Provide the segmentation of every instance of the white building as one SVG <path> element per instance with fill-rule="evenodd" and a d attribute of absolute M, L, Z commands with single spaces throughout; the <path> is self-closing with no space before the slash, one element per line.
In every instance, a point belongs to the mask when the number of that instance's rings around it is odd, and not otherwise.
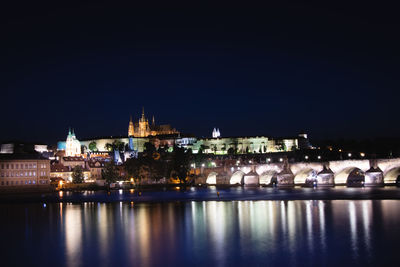
<path fill-rule="evenodd" d="M 75 134 L 73 130 L 69 130 L 68 135 L 66 141 L 66 143 L 65 156 L 70 157 L 81 155 L 81 145 Z"/>

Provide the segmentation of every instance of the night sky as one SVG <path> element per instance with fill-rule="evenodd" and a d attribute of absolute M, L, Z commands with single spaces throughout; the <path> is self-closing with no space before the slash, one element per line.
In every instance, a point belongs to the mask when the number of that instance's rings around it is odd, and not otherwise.
<path fill-rule="evenodd" d="M 379 2 L 379 6 L 369 5 L 364 2 L 350 5 L 336 1 L 329 4 L 303 4 L 281 1 L 277 4 L 264 6 L 244 6 L 231 4 L 207 6 L 191 0 L 192 6 L 112 6 L 102 3 L 62 6 L 33 4 L 19 2 L 2 8 L 0 53 L 1 123 L 0 140 L 15 139 L 51 143 L 65 138 L 69 127 L 73 127 L 79 139 L 95 136 L 126 135 L 130 115 L 138 120 L 143 105 L 149 120 L 154 113 L 157 123 L 169 123 L 183 133 L 192 133 L 198 136 L 210 136 L 213 127 L 219 127 L 223 136 L 256 135 L 279 136 L 293 136 L 304 130 L 312 138 L 366 138 L 382 136 L 394 137 L 400 134 L 399 114 L 400 106 L 399 90 L 400 26 L 397 8 Z"/>

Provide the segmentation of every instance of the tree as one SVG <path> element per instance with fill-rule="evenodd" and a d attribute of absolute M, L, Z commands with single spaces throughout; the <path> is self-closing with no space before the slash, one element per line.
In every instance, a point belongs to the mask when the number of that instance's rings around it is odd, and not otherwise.
<path fill-rule="evenodd" d="M 73 168 L 72 177 L 72 182 L 75 184 L 83 183 L 84 180 L 83 169 L 81 166 L 76 166 Z"/>
<path fill-rule="evenodd" d="M 116 139 L 112 144 L 113 151 L 114 150 L 123 151 L 125 146 L 125 143 L 120 141 L 121 140 Z"/>
<path fill-rule="evenodd" d="M 109 151 L 113 151 L 113 145 L 109 143 L 106 143 L 105 146 L 106 150 Z"/>
<path fill-rule="evenodd" d="M 190 168 L 191 150 L 185 151 L 185 149 L 180 147 L 175 146 L 174 149 L 172 161 L 172 167 L 170 171 L 170 172 L 174 177 L 179 179 L 180 183 L 186 185 L 186 179 Z"/>
<path fill-rule="evenodd" d="M 229 154 L 227 155 L 231 155 L 235 154 L 235 149 L 232 147 L 230 147 L 227 152 Z"/>
<path fill-rule="evenodd" d="M 217 151 L 217 146 L 215 143 L 212 147 L 212 149 L 214 153 L 215 155 Z"/>
<path fill-rule="evenodd" d="M 224 144 L 221 148 L 222 154 L 223 152 L 223 155 L 226 150 L 226 145 Z"/>
<path fill-rule="evenodd" d="M 116 167 L 112 161 L 106 163 L 103 170 L 102 171 L 102 179 L 106 180 L 107 183 L 110 184 L 116 181 L 118 177 L 118 172 L 116 168 Z"/>
<path fill-rule="evenodd" d="M 147 142 L 145 143 L 144 144 L 144 148 L 145 146 L 144 152 L 149 155 L 152 155 L 152 153 L 156 152 L 156 148 L 155 147 L 152 143 L 148 142 Z"/>
<path fill-rule="evenodd" d="M 89 150 L 93 152 L 98 151 L 96 142 L 95 141 L 91 141 L 93 142 L 89 143 Z"/>

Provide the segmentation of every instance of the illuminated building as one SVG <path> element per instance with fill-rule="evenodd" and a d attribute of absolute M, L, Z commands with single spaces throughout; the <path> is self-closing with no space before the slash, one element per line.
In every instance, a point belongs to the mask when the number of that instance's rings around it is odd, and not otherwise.
<path fill-rule="evenodd" d="M 219 138 L 221 136 L 220 131 L 219 129 L 214 128 L 212 133 L 212 137 L 215 138 Z"/>
<path fill-rule="evenodd" d="M 144 108 L 143 108 L 141 117 L 137 123 L 133 123 L 132 118 L 130 120 L 128 128 L 128 136 L 131 137 L 144 137 L 162 135 L 179 134 L 179 132 L 168 124 L 164 125 L 156 125 L 155 122 L 154 115 L 152 120 L 152 124 L 149 124 L 149 120 L 145 117 Z"/>
<path fill-rule="evenodd" d="M 69 130 L 65 145 L 65 156 L 69 157 L 73 157 L 79 155 L 81 155 L 81 146 L 79 140 L 77 139 L 75 134 L 73 130 Z"/>
<path fill-rule="evenodd" d="M 257 136 L 255 137 L 234 137 L 212 138 L 204 138 L 198 139 L 194 142 L 186 145 L 187 147 L 192 149 L 193 153 L 199 153 L 200 150 L 202 153 L 211 154 L 216 154 L 220 155 L 229 154 L 237 154 L 260 153 L 283 152 L 292 151 L 298 149 L 299 145 L 298 138 L 289 138 L 275 139 L 262 136 Z"/>
<path fill-rule="evenodd" d="M 60 163 L 53 163 L 50 167 L 50 175 L 51 179 L 60 178 L 66 181 L 72 182 L 73 167 L 71 166 L 65 166 L 64 164 Z M 91 171 L 87 168 L 84 167 L 82 170 L 85 182 L 92 182 L 91 177 Z"/>
<path fill-rule="evenodd" d="M 39 155 L 29 154 L 0 154 L 0 186 L 25 186 L 44 185 L 48 185 L 50 181 L 50 160 L 44 158 Z"/>

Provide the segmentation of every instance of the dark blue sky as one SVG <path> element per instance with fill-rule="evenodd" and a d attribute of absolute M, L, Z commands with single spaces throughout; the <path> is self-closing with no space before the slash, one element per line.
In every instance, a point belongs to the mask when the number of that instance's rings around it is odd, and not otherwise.
<path fill-rule="evenodd" d="M 180 131 L 208 137 L 214 127 L 220 127 L 222 135 L 256 135 L 291 136 L 304 129 L 313 138 L 363 138 L 399 135 L 399 66 L 400 52 L 399 21 L 396 7 L 380 3 L 378 7 L 362 2 L 350 5 L 336 1 L 331 4 L 297 4 L 281 0 L 278 5 L 256 6 L 244 6 L 229 4 L 218 6 L 205 6 L 200 3 L 192 6 L 113 6 L 103 3 L 91 3 L 75 6 L 30 5 L 19 2 L 4 9 L 1 18 L 0 84 L 2 93 L 0 108 L 2 125 L 0 140 L 17 139 L 50 142 L 65 138 L 68 127 L 74 127 L 78 138 L 126 134 L 130 114 L 137 120 L 143 105 L 148 116 L 155 115 L 157 123 L 170 123 Z"/>

